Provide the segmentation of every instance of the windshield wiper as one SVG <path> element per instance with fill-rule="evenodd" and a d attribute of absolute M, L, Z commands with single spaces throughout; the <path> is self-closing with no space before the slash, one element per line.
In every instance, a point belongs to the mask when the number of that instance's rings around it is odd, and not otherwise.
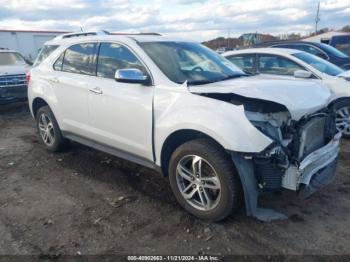
<path fill-rule="evenodd" d="M 188 85 L 201 85 L 213 83 L 220 81 L 221 81 L 220 79 L 218 80 L 208 80 L 192 81 L 188 81 Z"/>
<path fill-rule="evenodd" d="M 221 79 L 220 81 L 228 80 L 238 78 L 244 76 L 248 76 L 248 74 L 238 74 L 236 75 L 231 75 Z"/>

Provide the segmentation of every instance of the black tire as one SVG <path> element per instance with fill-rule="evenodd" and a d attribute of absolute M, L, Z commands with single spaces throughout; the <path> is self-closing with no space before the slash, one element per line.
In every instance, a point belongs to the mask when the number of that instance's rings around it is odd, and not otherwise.
<path fill-rule="evenodd" d="M 222 220 L 231 214 L 236 212 L 241 206 L 243 195 L 240 180 L 232 161 L 227 153 L 220 146 L 210 139 L 197 139 L 188 142 L 182 145 L 175 150 L 170 159 L 169 168 L 169 179 L 172 190 L 177 200 L 183 208 L 193 215 L 203 220 L 214 222 Z M 210 210 L 201 210 L 194 207 L 183 197 L 180 191 L 177 180 L 177 173 L 176 169 L 180 160 L 189 155 L 195 155 L 206 160 L 214 169 L 220 181 L 221 187 L 221 196 L 218 201 L 217 205 Z"/>
<path fill-rule="evenodd" d="M 66 148 L 68 144 L 68 140 L 63 137 L 60 129 L 56 119 L 54 115 L 49 106 L 42 106 L 38 111 L 36 115 L 36 125 L 39 135 L 39 137 L 41 141 L 47 149 L 48 150 L 52 152 L 57 152 L 61 151 Z M 40 123 L 40 119 L 43 115 L 43 114 L 51 121 L 52 125 L 52 133 L 54 134 L 52 143 L 49 143 L 51 144 L 45 142 L 40 130 L 39 123 Z"/>
<path fill-rule="evenodd" d="M 350 99 L 344 99 L 334 103 L 332 107 L 335 112 L 336 112 L 340 109 L 346 107 L 350 107 Z M 347 133 L 342 132 L 342 137 L 348 139 L 350 139 L 350 134 L 345 134 Z"/>

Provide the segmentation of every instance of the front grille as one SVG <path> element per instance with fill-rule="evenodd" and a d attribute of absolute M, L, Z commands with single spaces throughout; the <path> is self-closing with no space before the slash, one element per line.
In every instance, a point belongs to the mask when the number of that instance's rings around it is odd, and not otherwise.
<path fill-rule="evenodd" d="M 6 75 L 0 76 L 0 88 L 20 88 L 25 87 L 27 86 L 26 75 L 24 74 L 19 74 L 17 75 Z"/>
<path fill-rule="evenodd" d="M 299 135 L 299 142 L 298 159 L 301 160 L 308 155 L 318 149 L 322 147 L 327 143 L 325 134 L 327 125 L 327 117 L 322 115 L 322 116 L 313 117 L 300 128 Z"/>

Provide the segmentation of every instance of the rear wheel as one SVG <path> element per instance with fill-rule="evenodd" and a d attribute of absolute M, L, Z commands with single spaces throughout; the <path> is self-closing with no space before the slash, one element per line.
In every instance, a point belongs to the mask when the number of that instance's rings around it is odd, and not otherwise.
<path fill-rule="evenodd" d="M 68 143 L 67 139 L 63 138 L 62 134 L 54 115 L 51 110 L 48 106 L 42 106 L 38 111 L 36 117 L 37 128 L 40 136 L 41 140 L 47 149 L 53 152 L 59 151 L 63 149 Z"/>
<path fill-rule="evenodd" d="M 169 171 L 169 178 L 172 189 L 179 203 L 190 213 L 202 219 L 212 221 L 218 221 L 223 219 L 239 208 L 242 197 L 240 181 L 231 160 L 224 150 L 211 140 L 207 139 L 199 139 L 185 143 L 175 150 L 170 160 Z"/>

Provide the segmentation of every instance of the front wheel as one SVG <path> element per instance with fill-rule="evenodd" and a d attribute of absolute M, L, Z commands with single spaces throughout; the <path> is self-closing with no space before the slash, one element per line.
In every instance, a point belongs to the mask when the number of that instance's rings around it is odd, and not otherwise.
<path fill-rule="evenodd" d="M 341 101 L 334 104 L 334 108 L 336 113 L 336 125 L 337 129 L 341 132 L 344 138 L 350 138 L 350 101 L 348 100 L 343 100 L 345 101 Z"/>
<path fill-rule="evenodd" d="M 214 142 L 208 139 L 198 139 L 186 143 L 177 148 L 170 159 L 169 170 L 169 178 L 172 189 L 179 203 L 190 213 L 204 220 L 213 221 L 218 221 L 225 218 L 240 207 L 242 196 L 241 184 L 232 162 L 226 152 Z"/>

